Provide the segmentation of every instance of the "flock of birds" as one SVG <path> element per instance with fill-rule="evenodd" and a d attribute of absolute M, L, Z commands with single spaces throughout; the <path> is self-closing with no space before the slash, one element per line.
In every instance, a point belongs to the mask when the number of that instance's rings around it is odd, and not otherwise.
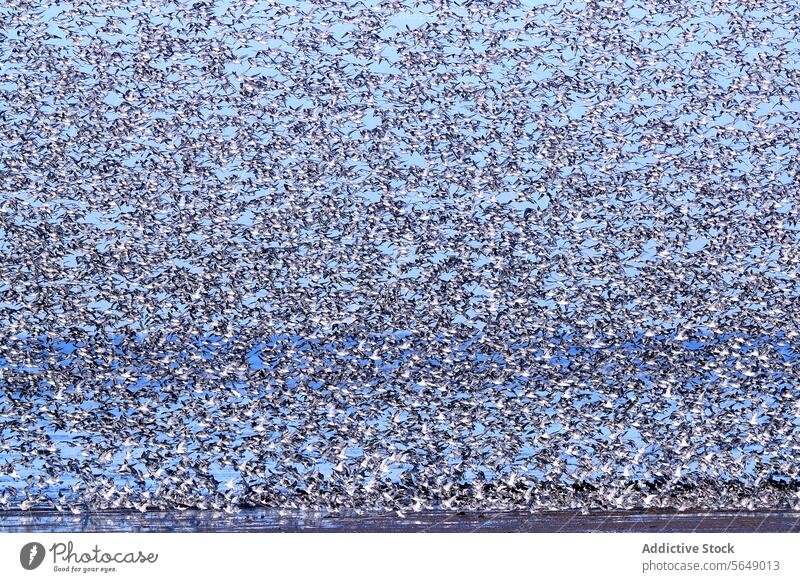
<path fill-rule="evenodd" d="M 798 348 L 800 303 L 800 5 L 787 0 L 673 1 L 654 0 L 518 1 L 261 1 L 80 0 L 46 7 L 27 0 L 6 0 L 0 8 L 0 509 L 54 508 L 64 511 L 256 507 L 409 511 L 661 507 L 704 508 L 800 507 L 800 393 Z"/>

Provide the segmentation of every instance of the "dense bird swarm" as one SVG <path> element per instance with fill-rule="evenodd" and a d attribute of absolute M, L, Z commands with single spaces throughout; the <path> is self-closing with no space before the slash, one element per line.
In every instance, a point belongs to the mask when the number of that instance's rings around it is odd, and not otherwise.
<path fill-rule="evenodd" d="M 0 8 L 0 509 L 52 507 L 64 510 L 278 507 L 364 510 L 800 506 L 799 274 L 800 4 L 787 1 L 426 2 L 98 1 L 59 4 L 6 0 Z"/>

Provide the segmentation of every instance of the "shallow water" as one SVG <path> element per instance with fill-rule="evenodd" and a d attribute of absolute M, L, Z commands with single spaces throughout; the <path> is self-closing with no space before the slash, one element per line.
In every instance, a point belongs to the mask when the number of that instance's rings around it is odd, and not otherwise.
<path fill-rule="evenodd" d="M 365 515 L 316 513 L 270 510 L 246 510 L 232 515 L 218 512 L 189 510 L 181 512 L 114 513 L 104 512 L 70 515 L 51 512 L 0 512 L 0 532 L 332 532 L 572 532 L 728 532 L 800 532 L 800 511 L 715 512 L 646 512 L 628 511 L 580 513 L 576 512 L 463 512 L 423 512 L 404 515 L 390 514 Z"/>

